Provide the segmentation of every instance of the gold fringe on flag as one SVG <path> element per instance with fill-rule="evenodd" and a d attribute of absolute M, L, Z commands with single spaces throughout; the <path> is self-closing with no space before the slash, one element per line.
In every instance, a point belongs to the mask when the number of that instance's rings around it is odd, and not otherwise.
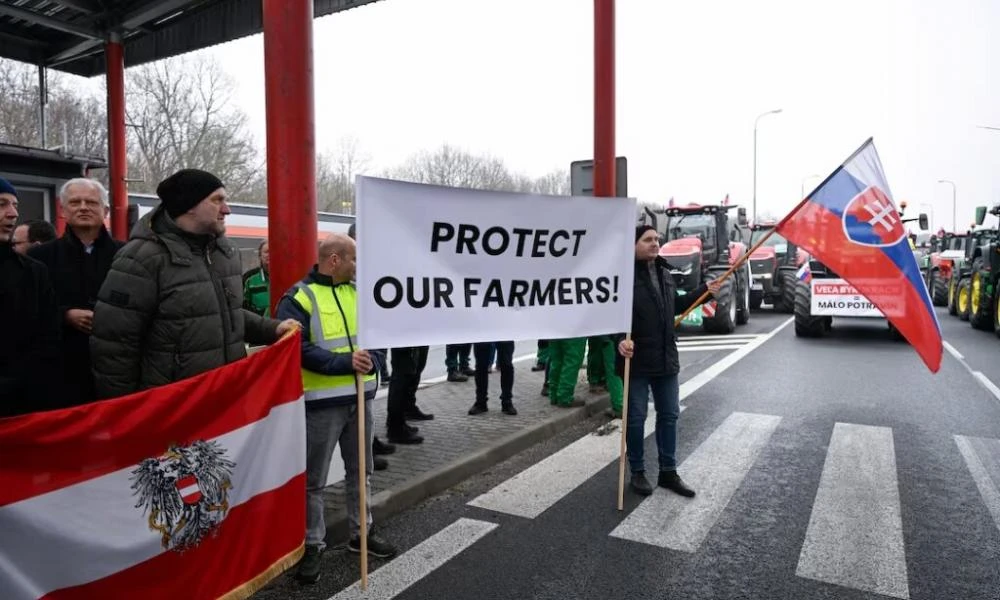
<path fill-rule="evenodd" d="M 281 558 L 265 570 L 252 579 L 227 593 L 219 597 L 219 600 L 246 600 L 265 586 L 282 573 L 297 563 L 303 555 L 305 546 L 303 541 L 297 548 L 287 555 Z"/>

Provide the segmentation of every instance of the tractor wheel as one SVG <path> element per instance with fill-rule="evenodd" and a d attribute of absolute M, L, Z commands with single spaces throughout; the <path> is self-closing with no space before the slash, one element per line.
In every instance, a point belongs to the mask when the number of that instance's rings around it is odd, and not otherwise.
<path fill-rule="evenodd" d="M 709 333 L 726 334 L 732 333 L 735 329 L 735 322 L 737 314 L 737 300 L 735 287 L 731 278 L 725 280 L 722 284 L 718 298 L 715 299 L 716 305 L 715 316 L 703 318 L 703 327 L 705 331 Z"/>
<path fill-rule="evenodd" d="M 930 293 L 932 300 L 934 306 L 947 306 L 949 293 L 948 284 L 941 276 L 939 271 L 936 269 L 930 273 Z"/>
<path fill-rule="evenodd" d="M 803 282 L 797 282 L 795 289 L 794 318 L 795 334 L 799 337 L 820 337 L 829 329 L 826 316 L 815 316 L 811 314 L 811 288 L 809 283 Z"/>
<path fill-rule="evenodd" d="M 782 313 L 791 313 L 795 311 L 796 304 L 796 290 L 798 279 L 795 272 L 790 270 L 784 270 L 779 272 L 781 287 L 781 295 L 774 304 L 775 311 Z"/>
<path fill-rule="evenodd" d="M 752 280 L 748 263 L 743 270 L 742 268 L 743 275 L 738 277 L 737 282 L 739 285 L 737 292 L 738 301 L 736 315 L 736 325 L 744 325 L 748 323 L 750 319 L 750 289 Z"/>
<path fill-rule="evenodd" d="M 949 314 L 955 317 L 958 313 L 958 285 L 959 281 L 954 272 L 949 280 L 947 305 Z"/>
<path fill-rule="evenodd" d="M 750 308 L 753 310 L 759 310 L 763 302 L 763 292 L 752 291 L 750 294 Z"/>
<path fill-rule="evenodd" d="M 986 282 L 983 275 L 982 266 L 982 261 L 978 258 L 973 265 L 973 271 L 970 282 L 970 304 L 969 321 L 971 326 L 976 329 L 985 330 L 990 330 L 992 327 L 991 311 L 992 305 L 991 298 L 986 296 Z"/>
<path fill-rule="evenodd" d="M 1000 281 L 994 283 L 994 297 L 992 303 L 994 308 L 993 313 L 994 332 L 1000 338 Z"/>
<path fill-rule="evenodd" d="M 961 321 L 968 321 L 970 317 L 970 279 L 963 278 L 959 282 L 957 288 L 957 298 L 956 303 L 957 315 Z"/>

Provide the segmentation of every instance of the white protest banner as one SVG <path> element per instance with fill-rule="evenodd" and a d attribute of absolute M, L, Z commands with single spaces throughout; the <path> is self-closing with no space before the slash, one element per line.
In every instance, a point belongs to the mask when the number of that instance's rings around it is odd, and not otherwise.
<path fill-rule="evenodd" d="M 637 208 L 635 199 L 550 196 L 453 188 L 358 176 L 356 184 L 357 234 L 358 344 L 365 349 L 529 339 L 553 339 L 625 332 L 630 328 L 633 282 L 635 229 Z"/>

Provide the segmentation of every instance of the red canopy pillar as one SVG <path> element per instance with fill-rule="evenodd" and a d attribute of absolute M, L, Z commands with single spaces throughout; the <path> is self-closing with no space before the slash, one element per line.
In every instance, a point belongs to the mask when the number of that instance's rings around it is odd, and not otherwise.
<path fill-rule="evenodd" d="M 616 193 L 615 130 L 615 0 L 595 0 L 594 25 L 594 60 L 595 70 L 594 83 L 595 87 L 594 102 L 594 149 L 593 196 L 598 197 L 614 197 Z"/>
<path fill-rule="evenodd" d="M 126 178 L 127 168 L 127 146 L 125 122 L 125 83 L 123 46 L 116 35 L 105 45 L 108 128 L 109 184 L 112 204 L 111 217 L 111 232 L 114 239 L 127 240 L 129 234 L 128 227 L 128 202 Z"/>
<path fill-rule="evenodd" d="M 263 21 L 265 74 L 268 229 L 271 280 L 270 291 L 272 314 L 280 297 L 309 271 L 317 256 L 317 219 L 315 173 L 315 136 L 313 86 L 313 0 L 263 0 Z"/>

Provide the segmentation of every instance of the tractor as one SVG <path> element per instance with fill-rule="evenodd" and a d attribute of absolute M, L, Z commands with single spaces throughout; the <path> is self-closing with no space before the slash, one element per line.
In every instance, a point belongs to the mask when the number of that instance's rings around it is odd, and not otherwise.
<path fill-rule="evenodd" d="M 804 275 L 797 277 L 795 288 L 794 325 L 796 337 L 820 337 L 832 329 L 833 317 L 870 318 L 885 318 L 889 316 L 902 316 L 901 307 L 894 306 L 903 291 L 898 287 L 904 284 L 893 281 L 877 282 L 870 288 L 881 305 L 890 307 L 890 314 L 886 314 L 872 301 L 872 297 L 864 295 L 853 285 L 812 256 L 799 272 Z M 860 245 L 848 245 L 846 255 L 841 253 L 840 258 L 847 262 L 872 261 L 870 250 Z M 919 221 L 920 229 L 927 230 L 927 214 L 921 213 L 918 218 L 902 219 L 906 203 L 901 203 L 899 213 L 901 223 Z M 888 328 L 896 340 L 903 338 L 890 322 Z"/>
<path fill-rule="evenodd" d="M 923 271 L 926 284 L 934 305 L 939 306 L 949 306 L 954 300 L 949 298 L 951 290 L 950 285 L 952 270 L 965 259 L 965 246 L 969 237 L 968 233 L 942 233 L 932 238 L 930 251 L 924 258 Z"/>
<path fill-rule="evenodd" d="M 724 203 L 716 205 L 689 204 L 683 207 L 670 205 L 660 210 L 645 206 L 639 222 L 654 226 L 660 236 L 661 247 L 660 254 L 667 262 L 679 293 L 691 293 L 700 286 L 724 274 L 747 250 L 745 242 L 746 209 Z M 747 324 L 750 317 L 750 299 L 751 277 L 749 264 L 744 264 L 724 282 L 718 298 L 708 301 L 690 313 L 681 324 L 702 326 L 707 333 L 731 334 L 737 325 Z M 732 221 L 729 212 L 737 208 L 737 219 Z"/>
<path fill-rule="evenodd" d="M 980 246 L 996 236 L 996 228 L 993 229 L 975 229 L 969 232 L 968 236 L 963 245 L 964 251 L 962 258 L 955 260 L 955 265 L 952 269 L 949 284 L 949 313 L 964 321 L 968 321 L 972 318 L 971 313 L 971 291 L 973 275 L 976 270 L 972 262 L 982 254 Z M 981 316 L 976 319 L 979 322 Z"/>
<path fill-rule="evenodd" d="M 797 248 L 778 233 L 771 233 L 776 228 L 776 221 L 751 224 L 750 231 L 749 244 L 751 248 L 765 236 L 771 234 L 763 245 L 751 254 L 749 260 L 752 277 L 752 284 L 750 294 L 750 307 L 756 311 L 764 301 L 772 305 L 777 312 L 790 313 L 794 310 L 794 295 L 797 278 L 796 273 L 809 256 L 802 250 Z"/>
<path fill-rule="evenodd" d="M 1000 290 L 998 284 L 1000 280 L 1000 230 L 994 228 L 977 230 L 981 235 L 970 256 L 969 299 L 968 319 L 972 327 L 988 331 L 993 331 L 1000 337 Z M 976 224 L 981 227 L 988 209 L 982 206 L 976 208 Z M 988 212 L 1000 218 L 1000 203 Z"/>

